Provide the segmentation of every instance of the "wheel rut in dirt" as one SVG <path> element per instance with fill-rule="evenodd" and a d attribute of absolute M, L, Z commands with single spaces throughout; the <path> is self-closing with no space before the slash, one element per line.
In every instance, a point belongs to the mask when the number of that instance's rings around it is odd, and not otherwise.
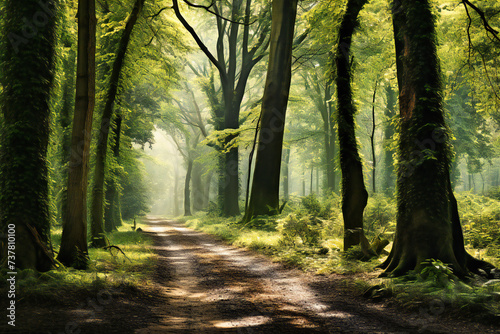
<path fill-rule="evenodd" d="M 394 317 L 392 313 L 387 314 L 386 310 L 370 306 L 343 292 L 339 282 L 334 280 L 328 289 L 325 289 L 326 282 L 296 270 L 285 269 L 282 265 L 274 263 L 262 256 L 226 245 L 210 236 L 191 230 L 176 222 L 150 218 L 147 222 L 149 226 L 144 230 L 151 234 L 155 242 L 155 250 L 160 256 L 154 280 L 168 301 L 154 310 L 162 320 L 158 323 L 135 333 L 414 333 L 419 332 L 419 328 Z"/>

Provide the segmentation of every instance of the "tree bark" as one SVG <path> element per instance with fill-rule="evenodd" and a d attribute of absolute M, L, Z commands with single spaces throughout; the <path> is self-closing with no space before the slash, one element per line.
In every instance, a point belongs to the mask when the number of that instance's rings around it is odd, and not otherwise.
<path fill-rule="evenodd" d="M 289 171 L 290 153 L 290 149 L 289 147 L 284 149 L 284 155 L 283 176 L 283 187 L 284 197 L 285 201 L 288 201 L 289 197 Z"/>
<path fill-rule="evenodd" d="M 344 223 L 344 250 L 360 243 L 363 230 L 363 212 L 367 202 L 368 195 L 364 183 L 362 165 L 357 146 L 354 116 L 356 111 L 352 98 L 350 58 L 351 41 L 357 22 L 358 15 L 367 0 L 349 0 L 339 31 L 339 42 L 336 51 L 336 65 L 337 71 L 336 82 L 338 106 L 337 111 L 338 133 L 340 157 L 340 163 L 342 174 L 342 208 Z"/>
<path fill-rule="evenodd" d="M 80 0 L 78 6 L 78 50 L 75 107 L 71 144 L 71 153 L 68 172 L 67 203 L 66 209 L 63 215 L 63 230 L 58 260 L 65 265 L 81 269 L 87 268 L 84 259 L 88 256 L 87 239 L 87 191 L 88 165 L 90 146 L 93 114 L 95 103 L 95 62 L 96 32 L 95 0 Z"/>
<path fill-rule="evenodd" d="M 188 164 L 186 172 L 185 180 L 184 193 L 184 216 L 190 216 L 192 215 L 191 210 L 191 206 L 190 187 L 191 177 L 193 166 L 193 160 L 188 158 Z"/>
<path fill-rule="evenodd" d="M 387 104 L 384 112 L 386 119 L 384 129 L 384 156 L 383 154 L 385 169 L 384 167 L 383 186 L 383 192 L 388 196 L 393 195 L 395 188 L 395 177 L 393 151 L 391 148 L 391 142 L 395 133 L 394 125 L 392 124 L 394 116 L 396 115 L 396 106 L 397 98 L 396 93 L 391 86 L 390 83 L 387 83 L 386 90 L 386 102 Z"/>
<path fill-rule="evenodd" d="M 113 168 L 109 173 L 108 184 L 105 196 L 107 204 L 105 207 L 104 216 L 104 228 L 107 233 L 117 229 L 117 227 L 122 225 L 121 220 L 121 213 L 119 185 L 117 182 L 118 175 L 117 168 Z M 122 117 L 120 113 L 118 113 L 115 118 L 113 129 L 113 139 L 112 150 L 115 161 L 117 164 L 120 154 L 120 145 L 121 133 Z"/>
<path fill-rule="evenodd" d="M 396 46 L 400 109 L 400 135 L 398 151 L 400 161 L 397 174 L 398 211 L 396 233 L 393 247 L 388 258 L 382 265 L 385 270 L 383 276 L 400 276 L 411 270 L 420 271 L 423 267 L 422 261 L 433 258 L 449 265 L 457 276 L 464 276 L 480 268 L 489 270 L 494 267 L 471 257 L 465 250 L 456 201 L 452 191 L 449 172 L 451 151 L 448 128 L 445 122 L 443 106 L 441 75 L 436 48 L 435 20 L 428 0 L 403 0 L 393 7 L 393 18 Z"/>
<path fill-rule="evenodd" d="M 271 39 L 269 62 L 261 111 L 262 115 L 259 136 L 258 148 L 253 176 L 250 199 L 243 221 L 249 221 L 257 215 L 272 215 L 279 212 L 279 187 L 283 137 L 287 104 L 291 79 L 292 46 L 297 8 L 297 0 L 286 1 L 282 0 L 274 0 L 272 4 L 272 16 Z"/>
<path fill-rule="evenodd" d="M 91 233 L 92 245 L 95 247 L 102 247 L 107 244 L 103 236 L 104 232 L 103 224 L 104 206 L 104 185 L 105 175 L 106 157 L 108 145 L 108 139 L 111 121 L 113 116 L 113 108 L 118 89 L 120 76 L 131 35 L 136 22 L 142 10 L 145 0 L 136 0 L 135 4 L 123 30 L 116 53 L 116 57 L 114 61 L 106 97 L 105 106 L 102 115 L 99 129 L 99 137 L 96 148 L 96 161 L 94 173 L 94 183 L 92 193 L 91 216 Z"/>
<path fill-rule="evenodd" d="M 58 1 L 45 1 L 42 6 L 37 1 L 17 0 L 7 0 L 3 2 L 1 42 L 2 48 L 0 63 L 1 69 L 1 107 L 2 118 L 0 144 L 0 233 L 15 234 L 15 266 L 22 269 L 28 268 L 40 271 L 50 270 L 53 265 L 53 256 L 50 245 L 49 197 L 47 148 L 49 139 L 50 95 L 54 77 L 56 34 L 56 22 L 60 12 Z M 45 17 L 44 25 L 28 25 L 34 17 Z M 7 239 L 4 240 L 2 258 L 7 260 Z M 13 267 L 8 271 L 15 271 Z"/>

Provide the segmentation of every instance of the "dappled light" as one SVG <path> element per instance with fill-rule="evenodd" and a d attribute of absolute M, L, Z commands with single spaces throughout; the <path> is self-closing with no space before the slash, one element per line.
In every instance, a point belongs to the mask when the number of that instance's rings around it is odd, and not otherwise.
<path fill-rule="evenodd" d="M 0 257 L 1 333 L 454 333 L 500 333 L 500 13 L 500 1 L 487 0 L 189 0 L 0 0 Z"/>

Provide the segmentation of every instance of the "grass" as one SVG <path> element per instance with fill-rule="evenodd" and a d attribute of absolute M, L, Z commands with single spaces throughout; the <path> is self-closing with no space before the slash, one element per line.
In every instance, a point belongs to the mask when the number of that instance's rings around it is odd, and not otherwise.
<path fill-rule="evenodd" d="M 95 296 L 101 291 L 116 292 L 124 289 L 134 289 L 138 286 L 148 283 L 154 268 L 155 254 L 148 248 L 153 243 L 148 236 L 131 230 L 132 223 L 124 222 L 123 226 L 108 236 L 111 244 L 121 248 L 126 256 L 116 250 L 109 251 L 102 249 L 89 249 L 90 262 L 87 270 L 77 270 L 63 266 L 44 273 L 38 273 L 32 270 L 22 270 L 18 271 L 16 282 L 19 302 L 42 302 L 62 304 L 69 302 L 73 299 L 89 295 Z M 60 228 L 55 228 L 52 233 L 53 246 L 57 250 L 59 246 L 62 232 Z M 2 269 L 0 273 L 2 277 L 1 282 L 5 282 L 6 270 Z M 1 290 L 7 289 L 5 286 L 1 286 Z"/>

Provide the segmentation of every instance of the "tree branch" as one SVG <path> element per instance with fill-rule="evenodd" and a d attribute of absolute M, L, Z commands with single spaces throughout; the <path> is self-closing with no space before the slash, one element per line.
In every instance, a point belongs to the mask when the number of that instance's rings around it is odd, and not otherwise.
<path fill-rule="evenodd" d="M 468 11 L 467 10 L 467 5 L 477 12 L 481 19 L 482 19 L 483 25 L 486 31 L 491 33 L 496 40 L 500 42 L 500 38 L 498 35 L 499 32 L 491 27 L 486 18 L 484 12 L 473 4 L 468 0 L 462 0 L 462 2 L 466 8 L 467 14 L 469 18 L 469 22 L 471 22 L 471 18 Z"/>

